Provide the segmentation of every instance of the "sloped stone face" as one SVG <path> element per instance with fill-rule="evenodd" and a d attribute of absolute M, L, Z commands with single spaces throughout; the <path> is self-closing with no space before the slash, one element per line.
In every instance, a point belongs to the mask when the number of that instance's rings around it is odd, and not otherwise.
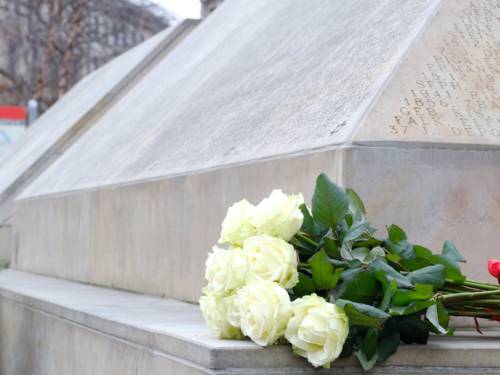
<path fill-rule="evenodd" d="M 170 33 L 170 29 L 152 38 L 120 56 L 83 79 L 33 124 L 22 138 L 7 148 L 0 158 L 0 205 L 10 197 L 29 176 L 35 174 L 36 166 L 57 154 L 57 148 L 74 135 L 82 126 L 86 115 L 90 113 L 96 113 L 99 108 L 116 93 L 117 86 L 130 75 L 131 71 L 139 65 L 161 42 Z M 0 209 L 0 222 L 6 214 Z"/>
<path fill-rule="evenodd" d="M 491 145 L 500 147 L 500 4 L 494 0 L 449 1 L 443 1 L 443 5 L 402 63 L 400 68 L 385 90 L 371 112 L 361 124 L 354 142 L 361 143 L 383 143 L 408 142 L 414 145 L 418 142 L 448 144 Z"/>
<path fill-rule="evenodd" d="M 139 74 L 158 59 L 168 54 L 199 22 L 192 20 L 186 20 L 174 27 L 168 28 L 119 56 L 84 78 L 31 125 L 24 136 L 7 148 L 0 156 L 0 223 L 10 215 L 9 204 L 26 186 L 30 182 L 43 171 L 83 134 L 87 128 L 92 127 L 95 120 L 111 105 L 118 95 L 130 88 L 138 78 Z"/>
<path fill-rule="evenodd" d="M 333 1 L 329 0 L 256 1 L 232 0 L 222 4 L 182 43 L 155 67 L 144 74 L 141 82 L 128 92 L 107 111 L 81 140 L 70 149 L 26 191 L 23 197 L 30 197 L 195 172 L 202 170 L 302 152 L 344 143 L 368 105 L 439 4 L 436 0 Z"/>
<path fill-rule="evenodd" d="M 370 218 L 381 228 L 393 222 L 401 223 L 413 239 L 438 251 L 443 240 L 452 238 L 471 261 L 465 270 L 477 278 L 487 278 L 483 262 L 496 253 L 500 213 L 498 190 L 500 153 L 493 137 L 485 135 L 475 144 L 471 136 L 451 136 L 457 114 L 467 103 L 474 87 L 491 75 L 484 72 L 468 72 L 465 56 L 484 68 L 488 54 L 496 54 L 498 43 L 497 3 L 491 0 L 340 2 L 325 0 L 280 2 L 235 0 L 223 3 L 195 32 L 150 70 L 144 71 L 140 82 L 123 94 L 68 151 L 44 173 L 19 197 L 14 228 L 18 237 L 12 263 L 17 269 L 197 302 L 203 283 L 203 265 L 208 251 L 218 238 L 220 223 L 229 204 L 244 197 L 256 203 L 276 187 L 310 197 L 316 176 L 324 171 L 341 184 L 355 188 L 366 199 Z M 427 69 L 435 69 L 444 59 L 447 64 L 440 66 L 458 80 L 449 102 L 440 103 L 439 118 L 447 124 L 434 128 L 436 135 L 421 135 L 422 127 L 395 128 L 402 134 L 390 135 L 395 121 L 412 118 L 401 115 L 403 103 L 427 75 Z M 431 121 L 439 92 L 429 99 L 419 121 Z M 467 112 L 485 120 L 498 115 L 491 100 L 482 111 Z M 481 31 L 486 39 L 464 49 Z M 460 31 L 470 33 L 470 38 L 452 39 Z M 490 89 L 496 90 L 500 76 L 495 74 Z M 496 125 L 492 122 L 486 127 L 492 135 Z M 422 97 L 409 110 L 416 112 Z M 456 40 L 443 49 L 443 41 Z"/>
<path fill-rule="evenodd" d="M 13 201 L 32 181 L 46 169 L 73 143 L 93 125 L 93 121 L 100 116 L 105 109 L 111 105 L 118 95 L 132 85 L 142 71 L 159 57 L 166 54 L 195 27 L 197 21 L 187 20 L 176 26 L 163 31 L 128 51 L 84 78 L 35 122 L 18 141 L 8 147 L 0 156 L 0 263 L 4 264 L 8 262 L 16 239 L 11 234 L 11 219 L 14 214 Z"/>

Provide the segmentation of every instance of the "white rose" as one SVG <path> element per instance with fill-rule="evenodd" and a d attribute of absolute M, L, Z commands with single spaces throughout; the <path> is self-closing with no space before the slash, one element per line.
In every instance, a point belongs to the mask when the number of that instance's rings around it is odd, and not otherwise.
<path fill-rule="evenodd" d="M 295 300 L 292 304 L 292 309 L 293 315 L 286 330 L 285 337 L 292 344 L 294 352 L 299 355 L 306 358 L 315 367 L 323 366 L 328 368 L 331 362 L 333 362 L 340 354 L 349 332 L 349 326 L 348 319 L 342 308 L 328 302 L 315 294 L 314 294 Z"/>
<path fill-rule="evenodd" d="M 258 232 L 281 238 L 287 241 L 291 240 L 294 235 L 298 232 L 302 225 L 303 219 L 303 215 L 299 208 L 304 201 L 302 194 L 294 195 L 286 195 L 280 190 L 273 190 L 269 197 L 261 201 L 255 210 L 252 220 L 252 224 L 256 227 Z"/>
<path fill-rule="evenodd" d="M 257 344 L 263 346 L 267 346 L 274 343 L 283 336 L 287 325 L 291 315 L 291 308 L 289 295 L 286 291 L 276 283 L 255 278 L 242 288 L 238 292 L 241 323 L 241 329 L 244 335 L 249 337 Z"/>
<path fill-rule="evenodd" d="M 237 292 L 224 298 L 224 303 L 226 307 L 226 317 L 228 322 L 233 326 L 239 328 L 241 325 L 241 320 L 239 308 L 239 298 Z"/>
<path fill-rule="evenodd" d="M 242 338 L 242 334 L 240 330 L 237 326 L 232 325 L 228 319 L 228 310 L 231 303 L 230 297 L 225 297 L 216 293 L 208 288 L 204 290 L 205 295 L 200 298 L 199 302 L 201 311 L 208 327 L 217 334 L 218 338 L 223 339 L 237 339 Z"/>
<path fill-rule="evenodd" d="M 232 205 L 228 210 L 226 216 L 221 225 L 222 228 L 219 243 L 226 243 L 236 247 L 241 247 L 245 239 L 255 234 L 255 228 L 251 222 L 251 219 L 256 208 L 246 200 L 244 199 Z"/>
<path fill-rule="evenodd" d="M 247 277 L 248 269 L 248 264 L 246 256 L 240 249 L 226 250 L 213 246 L 213 253 L 210 253 L 206 262 L 205 276 L 208 282 L 208 287 L 217 293 L 223 294 L 227 294 L 239 288 L 244 285 Z"/>
<path fill-rule="evenodd" d="M 282 239 L 264 235 L 250 237 L 244 241 L 243 251 L 247 257 L 249 263 L 250 271 L 265 280 L 274 281 L 281 285 L 284 288 L 291 288 L 296 285 L 298 281 L 297 260 L 297 256 L 294 247 Z"/>

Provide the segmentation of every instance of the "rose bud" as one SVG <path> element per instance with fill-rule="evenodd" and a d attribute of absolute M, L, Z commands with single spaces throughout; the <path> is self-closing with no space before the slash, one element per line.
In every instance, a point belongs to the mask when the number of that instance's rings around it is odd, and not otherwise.
<path fill-rule="evenodd" d="M 496 278 L 499 282 L 500 284 L 500 260 L 490 259 L 488 261 L 488 270 L 490 274 Z"/>

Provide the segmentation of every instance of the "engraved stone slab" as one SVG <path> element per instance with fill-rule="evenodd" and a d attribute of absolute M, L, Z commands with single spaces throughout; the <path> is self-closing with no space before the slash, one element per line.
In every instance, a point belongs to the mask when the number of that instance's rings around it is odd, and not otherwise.
<path fill-rule="evenodd" d="M 360 126 L 360 130 L 355 138 L 355 142 L 429 142 L 486 145 L 500 145 L 500 4 L 497 0 L 448 1 L 443 2 L 442 7 L 408 55 L 367 118 Z"/>
<path fill-rule="evenodd" d="M 293 0 L 288 1 L 248 0 L 231 0 L 224 3 L 169 55 L 143 76 L 142 80 L 97 121 L 93 127 L 28 189 L 23 196 L 37 196 L 151 179 L 297 153 L 344 143 L 363 112 L 435 10 L 439 0 L 416 0 L 402 2 L 398 0 L 369 1 Z"/>

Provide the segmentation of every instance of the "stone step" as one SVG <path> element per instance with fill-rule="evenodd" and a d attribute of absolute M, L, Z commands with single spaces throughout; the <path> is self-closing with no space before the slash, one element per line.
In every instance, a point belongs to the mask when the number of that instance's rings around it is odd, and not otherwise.
<path fill-rule="evenodd" d="M 353 359 L 338 360 L 331 370 L 314 370 L 303 360 L 293 356 L 287 346 L 275 346 L 264 350 L 248 341 L 218 341 L 205 326 L 197 305 L 156 297 L 93 286 L 11 270 L 3 270 L 0 274 L 0 299 L 1 349 L 0 374 L 118 374 L 122 375 L 133 374 L 213 374 L 284 375 L 342 373 L 363 374 Z M 500 372 L 500 358 L 497 354 L 500 347 L 500 331 L 489 331 L 487 337 L 480 338 L 465 330 L 452 338 L 432 338 L 427 346 L 401 346 L 397 354 L 384 365 L 372 372 L 376 374 L 496 374 Z"/>

